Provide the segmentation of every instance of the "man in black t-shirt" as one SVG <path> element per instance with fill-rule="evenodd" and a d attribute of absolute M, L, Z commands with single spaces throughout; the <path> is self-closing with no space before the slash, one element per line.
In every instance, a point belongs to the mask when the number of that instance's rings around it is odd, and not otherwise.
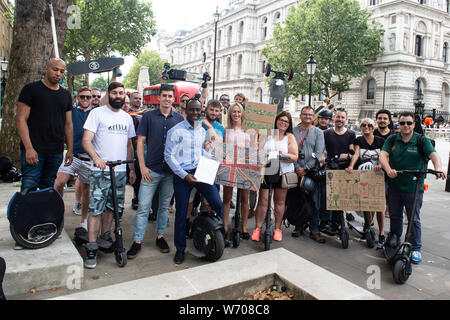
<path fill-rule="evenodd" d="M 67 142 L 67 151 L 64 164 L 68 166 L 72 163 L 73 154 L 72 99 L 70 93 L 59 85 L 66 69 L 65 63 L 60 59 L 52 58 L 47 65 L 44 79 L 25 85 L 19 95 L 16 122 L 21 142 L 21 164 L 22 178 L 21 191 L 36 185 L 42 188 L 53 187 L 58 169 L 63 160 L 64 142 Z"/>
<path fill-rule="evenodd" d="M 376 117 L 377 127 L 374 131 L 374 135 L 382 138 L 385 140 L 393 133 L 392 118 L 390 111 L 385 109 L 381 109 L 376 113 Z"/>

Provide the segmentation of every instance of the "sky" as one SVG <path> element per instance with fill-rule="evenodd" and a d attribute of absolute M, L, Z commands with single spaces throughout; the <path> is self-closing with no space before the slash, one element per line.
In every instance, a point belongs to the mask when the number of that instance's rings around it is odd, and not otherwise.
<path fill-rule="evenodd" d="M 191 30 L 205 23 L 213 20 L 213 15 L 216 10 L 217 5 L 220 13 L 228 4 L 228 1 L 224 0 L 220 1 L 214 0 L 152 0 L 154 1 L 144 0 L 146 2 L 151 2 L 154 15 L 156 22 L 157 32 L 164 31 L 169 34 L 172 34 L 181 29 Z M 132 57 L 125 57 L 125 63 L 121 68 L 123 75 L 126 75 L 134 62 L 136 58 Z M 151 42 L 145 47 L 152 50 L 156 50 L 156 38 L 153 38 Z"/>

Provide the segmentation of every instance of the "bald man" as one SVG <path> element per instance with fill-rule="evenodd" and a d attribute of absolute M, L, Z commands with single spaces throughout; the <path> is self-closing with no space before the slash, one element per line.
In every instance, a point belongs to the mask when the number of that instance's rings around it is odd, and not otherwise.
<path fill-rule="evenodd" d="M 20 138 L 22 182 L 21 191 L 36 185 L 42 188 L 53 187 L 58 169 L 63 161 L 64 143 L 67 143 L 67 152 L 65 156 L 64 165 L 69 166 L 72 162 L 73 156 L 72 98 L 69 92 L 59 85 L 64 75 L 66 68 L 64 61 L 53 57 L 47 65 L 45 76 L 42 80 L 30 83 L 24 86 L 19 95 L 16 122 Z"/>

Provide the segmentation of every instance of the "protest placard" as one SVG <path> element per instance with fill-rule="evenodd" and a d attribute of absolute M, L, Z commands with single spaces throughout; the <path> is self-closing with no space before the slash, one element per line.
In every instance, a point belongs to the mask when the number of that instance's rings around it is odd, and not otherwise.
<path fill-rule="evenodd" d="M 244 130 L 253 129 L 257 131 L 261 129 L 269 130 L 274 128 L 274 124 L 275 118 L 277 114 L 277 104 L 268 104 L 252 102 L 247 102 L 245 110 L 246 117 L 244 123 Z"/>
<path fill-rule="evenodd" d="M 364 171 L 355 170 L 353 173 L 348 173 L 344 170 L 326 170 L 326 182 L 327 210 L 341 210 L 364 211 L 375 211 L 384 212 L 385 208 L 385 183 L 383 171 L 375 172 L 370 170 Z"/>

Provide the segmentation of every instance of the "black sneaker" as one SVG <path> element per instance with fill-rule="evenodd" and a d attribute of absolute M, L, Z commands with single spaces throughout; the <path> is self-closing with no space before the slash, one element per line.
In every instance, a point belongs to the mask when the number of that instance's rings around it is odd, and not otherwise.
<path fill-rule="evenodd" d="M 184 251 L 176 251 L 176 253 L 174 257 L 174 263 L 180 265 L 178 264 L 182 264 L 184 260 Z"/>
<path fill-rule="evenodd" d="M 132 259 L 136 258 L 141 249 L 141 244 L 139 243 L 133 242 L 132 246 L 131 247 L 128 251 L 127 253 L 127 257 L 128 259 Z"/>
<path fill-rule="evenodd" d="M 110 253 L 114 252 L 115 247 L 111 235 L 112 234 L 108 231 L 104 233 L 105 234 L 99 236 L 97 240 L 97 242 L 99 246 L 99 250 L 103 252 L 104 253 Z"/>
<path fill-rule="evenodd" d="M 137 210 L 138 208 L 138 200 L 137 198 L 133 198 L 131 204 L 131 206 L 133 210 Z"/>
<path fill-rule="evenodd" d="M 95 242 L 88 242 L 86 245 L 86 259 L 84 263 L 84 266 L 89 269 L 93 269 L 96 267 L 97 261 L 97 256 L 98 244 Z"/>
<path fill-rule="evenodd" d="M 235 209 L 236 208 L 234 203 L 233 202 L 232 200 L 230 203 L 230 209 Z"/>
<path fill-rule="evenodd" d="M 385 236 L 383 235 L 379 235 L 379 239 L 377 245 L 377 250 L 382 249 L 383 249 L 385 242 Z"/>
<path fill-rule="evenodd" d="M 164 238 L 165 237 L 161 237 L 156 239 L 156 245 L 160 250 L 161 253 L 167 253 L 171 250 L 170 249 L 168 245 Z"/>

